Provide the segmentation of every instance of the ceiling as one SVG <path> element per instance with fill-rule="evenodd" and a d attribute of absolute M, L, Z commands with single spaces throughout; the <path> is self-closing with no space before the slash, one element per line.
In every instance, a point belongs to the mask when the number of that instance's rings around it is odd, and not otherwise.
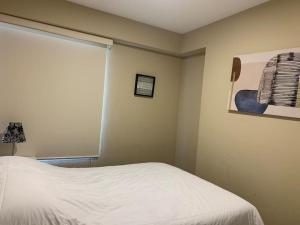
<path fill-rule="evenodd" d="M 68 0 L 68 1 L 99 10 L 127 18 L 178 33 L 185 33 L 235 14 L 268 1 L 269 0 Z"/>

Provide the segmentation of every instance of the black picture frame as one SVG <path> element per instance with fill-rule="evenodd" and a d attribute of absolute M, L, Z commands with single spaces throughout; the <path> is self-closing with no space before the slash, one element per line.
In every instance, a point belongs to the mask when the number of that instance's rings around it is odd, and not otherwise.
<path fill-rule="evenodd" d="M 154 94 L 155 82 L 156 78 L 153 76 L 141 74 L 136 74 L 135 84 L 134 95 L 137 96 L 142 97 L 146 97 L 153 98 Z M 139 82 L 144 82 L 152 85 L 152 87 L 151 91 L 147 89 L 138 89 L 138 86 Z M 144 81 L 142 81 L 143 79 L 144 77 Z"/>

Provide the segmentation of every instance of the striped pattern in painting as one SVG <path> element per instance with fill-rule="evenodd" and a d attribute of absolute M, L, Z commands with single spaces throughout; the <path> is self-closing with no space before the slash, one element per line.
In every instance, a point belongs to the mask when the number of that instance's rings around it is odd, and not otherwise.
<path fill-rule="evenodd" d="M 257 99 L 259 103 L 270 104 L 270 105 L 281 106 L 295 107 L 299 104 L 297 104 L 299 84 L 300 66 L 300 53 L 284 53 L 272 58 L 267 64 L 263 72 L 259 87 Z"/>

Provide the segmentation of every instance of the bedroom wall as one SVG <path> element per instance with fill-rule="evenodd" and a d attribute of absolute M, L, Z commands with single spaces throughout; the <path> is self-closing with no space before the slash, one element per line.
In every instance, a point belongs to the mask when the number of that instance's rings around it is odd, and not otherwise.
<path fill-rule="evenodd" d="M 181 73 L 181 59 L 120 45 L 114 45 L 111 51 L 110 64 L 106 111 L 105 109 L 103 147 L 99 160 L 93 162 L 93 165 L 109 165 L 155 161 L 174 164 L 176 138 L 177 116 L 179 85 Z M 135 78 L 136 73 L 148 74 L 156 76 L 156 80 L 154 98 L 135 97 L 133 94 L 134 90 Z"/>
<path fill-rule="evenodd" d="M 105 103 L 103 105 L 104 120 L 102 121 L 103 125 L 103 133 L 102 146 L 100 156 L 97 160 L 92 160 L 92 166 L 97 166 L 149 162 L 161 162 L 174 164 L 176 139 L 177 116 L 178 104 L 179 85 L 181 73 L 181 59 L 173 57 L 115 44 L 111 50 L 109 60 L 109 71 Z M 139 73 L 157 76 L 154 95 L 154 98 L 134 97 L 135 75 Z M 49 161 L 47 162 L 62 166 L 69 166 L 73 167 L 90 166 L 90 160 L 75 160 Z M 1 155 L 9 155 L 11 150 L 11 145 L 7 144 L 0 144 Z"/>
<path fill-rule="evenodd" d="M 204 66 L 205 54 L 189 57 L 182 60 L 182 69 L 180 83 L 178 115 L 177 136 L 176 140 L 176 144 L 175 165 L 191 173 L 195 173 L 196 165 L 196 158 L 198 138 L 198 128 L 200 108 L 202 84 L 203 70 Z"/>
<path fill-rule="evenodd" d="M 299 198 L 300 194 L 300 152 L 299 145 L 300 121 L 291 119 L 268 117 L 262 117 L 229 113 L 227 107 L 229 92 L 231 86 L 230 78 L 233 55 L 280 49 L 300 46 L 299 12 L 300 6 L 300 0 L 287 0 L 283 1 L 273 0 L 268 3 L 197 30 L 185 35 L 182 50 L 186 51 L 206 47 L 206 55 L 203 82 L 203 89 L 201 101 L 199 135 L 197 155 L 197 174 L 202 177 L 241 196 L 253 203 L 259 210 L 264 220 L 266 225 L 300 225 L 300 218 L 299 214 L 300 204 Z"/>
<path fill-rule="evenodd" d="M 135 48 L 131 48 L 120 45 L 114 45 L 111 54 L 109 89 L 107 104 L 107 117 L 105 122 L 103 146 L 100 159 L 93 161 L 92 165 L 110 165 L 142 162 L 149 161 L 159 161 L 174 164 L 176 139 L 176 134 L 178 103 L 179 81 L 181 70 L 181 63 L 180 59 Z M 181 35 L 123 18 L 94 10 L 61 0 L 30 0 L 26 1 L 10 0 L 0 1 L 0 12 L 14 15 L 66 27 L 94 33 L 105 37 L 109 37 L 123 43 L 128 43 L 164 53 L 178 54 L 180 45 Z M 134 77 L 137 72 L 157 75 L 157 83 L 154 99 L 146 99 L 133 97 Z M 62 163 L 62 165 L 80 166 L 84 165 L 89 166 L 89 160 L 80 160 L 80 162 L 68 161 Z M 0 151 L 8 150 L 9 145 L 0 145 Z"/>
<path fill-rule="evenodd" d="M 178 107 L 179 84 L 181 75 L 181 59 L 125 46 L 119 45 L 114 45 L 110 54 L 109 77 L 107 85 L 107 98 L 103 107 L 104 112 L 102 150 L 99 158 L 91 163 L 92 166 L 98 166 L 122 164 L 148 162 L 161 162 L 174 164 L 176 141 L 177 115 Z M 152 98 L 135 97 L 134 94 L 135 77 L 136 73 L 148 74 L 156 76 L 156 81 L 154 97 Z M 48 161 L 48 163 L 62 166 L 75 167 L 90 166 L 90 160 L 81 159 L 77 160 L 70 160 Z M 12 147 L 10 144 L 0 144 L 0 155 L 9 155 Z"/>
<path fill-rule="evenodd" d="M 24 1 L 16 0 L 0 0 L 0 13 L 6 13 L 18 16 L 23 17 L 70 28 L 77 29 L 82 31 L 94 33 L 98 35 L 114 39 L 123 43 L 130 43 L 137 46 L 141 46 L 164 52 L 178 54 L 181 42 L 181 35 L 158 28 L 106 13 L 95 10 L 62 0 L 28 0 Z"/>

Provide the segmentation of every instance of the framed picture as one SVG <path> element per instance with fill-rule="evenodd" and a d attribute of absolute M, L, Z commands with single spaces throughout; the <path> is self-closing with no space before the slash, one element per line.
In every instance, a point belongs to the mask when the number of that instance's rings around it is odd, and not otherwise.
<path fill-rule="evenodd" d="M 285 117 L 300 118 L 300 87 L 299 83 L 300 69 L 300 48 L 291 48 L 282 50 L 235 56 L 233 60 L 232 77 L 231 75 L 232 87 L 229 110 L 233 111 L 269 115 L 281 116 Z"/>
<path fill-rule="evenodd" d="M 154 96 L 155 78 L 154 76 L 143 75 L 141 74 L 136 74 L 135 87 L 134 95 L 137 96 L 149 97 L 153 97 Z"/>

